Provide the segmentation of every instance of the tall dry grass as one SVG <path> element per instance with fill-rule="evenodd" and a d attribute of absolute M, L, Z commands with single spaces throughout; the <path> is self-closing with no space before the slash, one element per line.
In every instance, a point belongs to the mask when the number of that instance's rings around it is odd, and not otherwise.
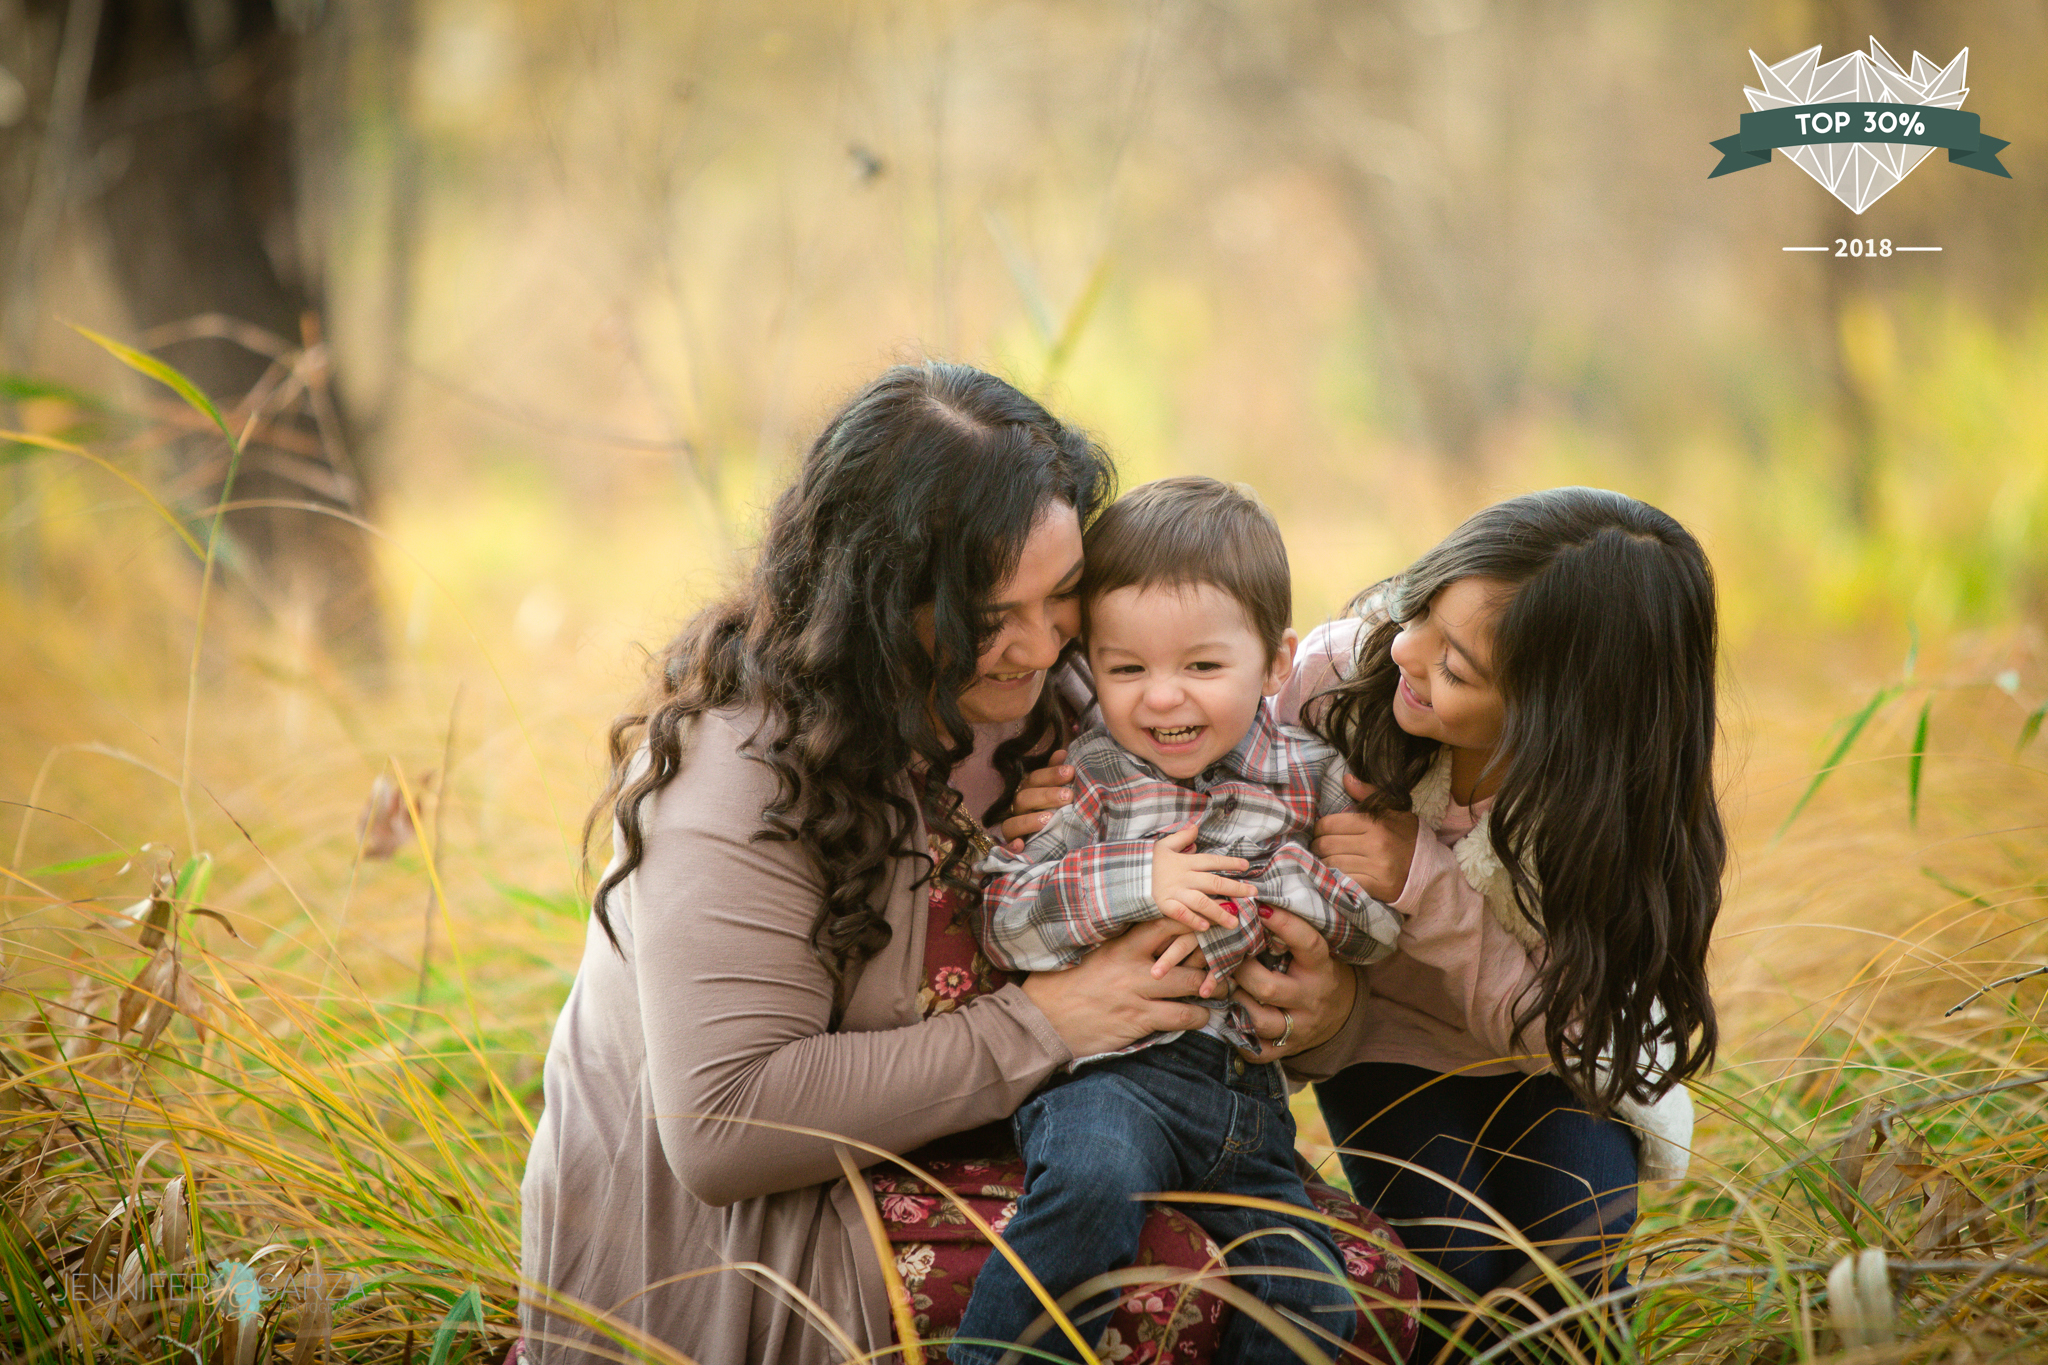
<path fill-rule="evenodd" d="M 479 487 L 467 501 L 394 508 L 385 521 L 386 564 L 407 623 L 387 686 L 364 690 L 326 665 L 316 642 L 251 608 L 209 520 L 165 493 L 147 425 L 46 393 L 37 430 L 69 435 L 9 452 L 36 485 L 34 548 L 0 599 L 6 801 L 5 1041 L 0 1043 L 0 1343 L 25 1360 L 444 1360 L 502 1355 L 518 1295 L 516 1183 L 538 1098 L 538 1060 L 583 939 L 572 829 L 597 773 L 598 733 L 637 668 L 628 640 L 648 637 L 719 571 L 722 547 L 657 533 L 673 508 L 648 509 L 646 525 L 581 528 L 527 487 Z M 2035 736 L 2048 660 L 2025 632 L 1932 638 L 1903 671 L 1859 633 L 1807 638 L 1789 621 L 1749 632 L 1731 664 L 1739 866 L 1716 965 L 1728 1030 L 1722 1069 L 1698 1090 L 1706 1112 L 1693 1179 L 1650 1206 L 1633 1251 L 1637 1289 L 1570 1310 L 1599 1330 L 1577 1336 L 1555 1320 L 1521 1343 L 1594 1360 L 2022 1360 L 2048 1351 L 2048 1083 L 2044 928 L 2046 740 Z M 506 593 L 491 567 L 523 555 L 557 556 L 574 593 Z M 681 577 L 680 601 L 620 608 L 618 584 Z M 1736 594 L 1761 595 L 1751 562 L 1738 545 L 1719 561 Z M 1329 543 L 1330 528 L 1307 523 L 1297 539 Z"/>

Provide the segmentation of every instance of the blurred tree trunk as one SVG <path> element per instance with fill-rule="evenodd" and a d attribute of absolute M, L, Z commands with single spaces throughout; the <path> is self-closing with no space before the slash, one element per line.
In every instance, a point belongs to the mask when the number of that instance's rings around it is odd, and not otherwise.
<path fill-rule="evenodd" d="M 68 62 L 58 56 L 63 28 L 54 14 L 29 12 L 18 0 L 0 0 L 0 206 L 0 292 L 0 372 L 23 369 L 34 330 L 31 303 L 37 289 L 43 245 L 52 235 L 62 207 L 63 178 L 52 174 L 74 158 L 98 18 L 96 11 L 74 17 Z M 19 590 L 33 590 L 38 569 L 33 518 L 24 518 L 6 538 L 7 577 Z M 7 508 L 23 508 L 30 490 L 26 467 L 16 462 L 4 471 Z M 12 397 L 0 393 L 0 427 L 18 428 L 18 415 Z"/>
<path fill-rule="evenodd" d="M 1487 211 L 1495 187 L 1486 166 L 1471 163 L 1490 150 L 1501 115 L 1501 70 L 1521 55 L 1517 38 L 1532 22 L 1513 12 L 1496 11 L 1494 22 L 1511 30 L 1510 36 L 1472 35 L 1486 10 L 1470 6 L 1471 22 L 1435 24 L 1435 5 L 1341 6 L 1322 0 L 1299 0 L 1270 9 L 1212 14 L 1222 33 L 1214 44 L 1222 96 L 1248 127 L 1272 128 L 1291 154 L 1343 189 L 1374 263 L 1374 307 L 1387 318 L 1392 357 L 1424 441 L 1452 465 L 1469 468 L 1477 462 L 1488 428 L 1515 404 L 1521 348 L 1515 294 L 1501 277 L 1505 225 Z M 1462 121 L 1444 117 L 1446 107 L 1462 111 Z"/>
<path fill-rule="evenodd" d="M 315 637 L 347 664 L 374 669 L 383 659 L 382 632 L 369 536 L 347 519 L 367 512 L 368 491 L 353 456 L 359 431 L 335 383 L 323 334 L 319 263 L 302 210 L 301 117 L 339 122 L 344 110 L 337 97 L 321 109 L 297 98 L 325 6 L 318 0 L 74 0 L 36 7 L 61 14 L 68 34 L 98 10 L 81 141 L 71 153 L 69 202 L 81 200 L 81 181 L 106 228 L 110 271 L 144 345 L 184 372 L 216 401 L 237 431 L 255 421 L 231 489 L 226 442 L 197 430 L 175 443 L 176 488 L 187 505 L 211 506 L 228 493 L 228 553 L 241 581 L 287 628 Z M 45 136 L 46 157 L 67 153 L 60 139 Z M 10 303 L 10 328 L 22 325 L 18 298 Z"/>

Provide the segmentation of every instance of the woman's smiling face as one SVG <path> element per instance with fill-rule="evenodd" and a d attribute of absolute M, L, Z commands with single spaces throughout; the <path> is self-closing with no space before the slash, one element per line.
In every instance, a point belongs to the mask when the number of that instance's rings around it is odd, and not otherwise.
<path fill-rule="evenodd" d="M 1028 715 L 1039 698 L 1047 672 L 1081 628 L 1078 589 L 1082 568 L 1082 536 L 1078 516 L 1070 505 L 1055 502 L 1040 515 L 1024 545 L 1016 569 L 997 590 L 990 611 L 998 623 L 997 631 L 977 659 L 975 680 L 959 695 L 961 715 L 972 725 L 986 725 L 1018 721 Z M 926 616 L 926 645 L 932 645 Z"/>
<path fill-rule="evenodd" d="M 1439 590 L 1419 615 L 1403 624 L 1390 649 L 1399 673 L 1393 704 L 1394 719 L 1404 732 L 1434 739 L 1483 761 L 1491 757 L 1501 738 L 1505 711 L 1492 669 L 1493 626 L 1513 586 L 1500 580 L 1476 576 L 1459 579 Z"/>

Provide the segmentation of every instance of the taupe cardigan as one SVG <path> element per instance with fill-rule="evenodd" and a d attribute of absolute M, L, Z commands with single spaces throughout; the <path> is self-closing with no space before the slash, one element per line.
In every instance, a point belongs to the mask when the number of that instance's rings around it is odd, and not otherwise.
<path fill-rule="evenodd" d="M 928 916 L 918 861 L 898 859 L 884 908 L 893 938 L 859 973 L 838 1032 L 827 1032 L 833 987 L 806 939 L 824 887 L 819 870 L 791 843 L 752 840 L 777 786 L 770 768 L 741 751 L 758 715 L 723 711 L 699 720 L 681 772 L 646 805 L 646 858 L 610 901 L 623 959 L 592 919 L 579 972 L 555 1029 L 544 1070 L 545 1103 L 523 1180 L 523 1273 L 529 1285 L 600 1309 L 705 1365 L 826 1365 L 850 1354 L 759 1267 L 766 1266 L 814 1301 L 863 1352 L 894 1340 L 880 1266 L 830 1142 L 728 1121 L 738 1118 L 818 1128 L 899 1152 L 1008 1115 L 1070 1055 L 1050 1023 L 1015 985 L 927 1021 L 918 1010 Z M 527 1302 L 521 1312 L 528 1345 L 546 1365 L 580 1359 L 578 1327 Z"/>
<path fill-rule="evenodd" d="M 898 1152 L 1006 1116 L 1069 1055 L 1048 1021 L 1015 985 L 929 1021 L 917 1012 L 928 915 L 914 860 L 898 859 L 884 908 L 893 937 L 858 975 L 839 1032 L 827 1032 L 834 991 L 806 938 L 824 889 L 820 873 L 792 843 L 752 840 L 777 786 L 770 768 L 740 751 L 756 715 L 718 712 L 699 720 L 681 772 L 646 805 L 646 858 L 610 901 L 623 959 L 592 919 L 581 967 L 554 1032 L 544 1072 L 545 1105 L 523 1180 L 523 1274 L 529 1282 L 603 1310 L 705 1364 L 821 1365 L 849 1354 L 751 1264 L 769 1267 L 817 1303 L 862 1350 L 890 1342 L 893 1332 L 879 1264 L 830 1142 L 727 1120 L 741 1118 L 827 1130 Z M 572 1325 L 527 1305 L 521 1313 L 529 1345 L 547 1365 L 582 1354 L 545 1340 L 575 1334 Z"/>

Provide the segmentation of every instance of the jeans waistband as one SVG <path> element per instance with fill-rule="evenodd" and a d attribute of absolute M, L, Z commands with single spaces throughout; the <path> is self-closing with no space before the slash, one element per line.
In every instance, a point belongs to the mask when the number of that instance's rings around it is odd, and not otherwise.
<path fill-rule="evenodd" d="M 1190 1031 L 1170 1042 L 1149 1050 L 1170 1054 L 1176 1062 L 1217 1080 L 1230 1089 L 1259 1097 L 1285 1101 L 1289 1091 L 1279 1062 L 1250 1063 L 1232 1046 L 1212 1035 Z"/>

